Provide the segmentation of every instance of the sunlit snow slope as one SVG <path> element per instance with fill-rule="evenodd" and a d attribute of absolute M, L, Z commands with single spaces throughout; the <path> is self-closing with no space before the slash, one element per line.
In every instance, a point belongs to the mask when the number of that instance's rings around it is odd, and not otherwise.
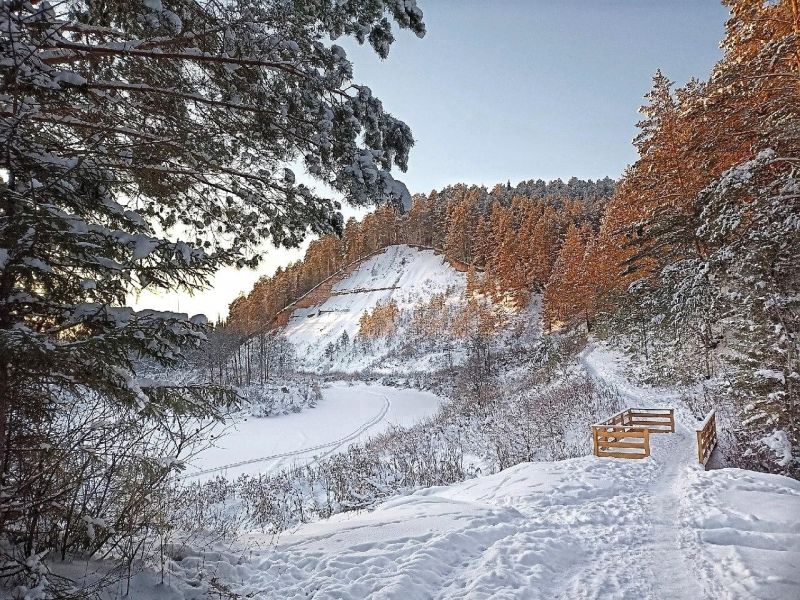
<path fill-rule="evenodd" d="M 378 303 L 385 303 L 393 299 L 401 310 L 415 307 L 428 301 L 436 294 L 445 293 L 454 299 L 462 297 L 466 281 L 465 274 L 458 272 L 439 255 L 432 250 L 419 250 L 406 245 L 396 245 L 362 262 L 351 274 L 334 285 L 331 296 L 322 303 L 309 308 L 298 309 L 294 311 L 285 329 L 285 334 L 295 347 L 302 366 L 310 370 L 317 370 L 322 363 L 325 349 L 329 343 L 338 341 L 344 331 L 352 341 L 358 332 L 361 315 L 366 311 L 371 311 Z"/>

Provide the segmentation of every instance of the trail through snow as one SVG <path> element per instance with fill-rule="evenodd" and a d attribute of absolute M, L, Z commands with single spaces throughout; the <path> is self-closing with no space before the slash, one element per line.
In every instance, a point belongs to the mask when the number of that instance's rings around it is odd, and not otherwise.
<path fill-rule="evenodd" d="M 624 460 L 587 456 L 558 462 L 521 464 L 493 475 L 481 477 L 450 486 L 424 489 L 386 502 L 369 513 L 347 513 L 288 532 L 267 551 L 189 555 L 174 566 L 187 587 L 175 590 L 176 598 L 200 597 L 200 582 L 216 576 L 235 594 L 260 598 L 373 599 L 454 599 L 458 598 L 575 599 L 791 599 L 800 597 L 800 483 L 788 478 L 733 469 L 706 472 L 695 463 L 693 431 L 679 424 L 676 433 L 654 435 L 650 459 Z M 587 371 L 622 390 L 635 406 L 664 406 L 674 399 L 674 391 L 638 387 L 627 382 L 612 354 L 592 347 L 580 359 Z M 141 593 L 151 593 L 142 582 Z"/>
<path fill-rule="evenodd" d="M 576 572 L 570 574 L 566 597 L 575 598 L 625 598 L 629 597 L 650 598 L 710 598 L 696 579 L 680 538 L 680 505 L 685 493 L 683 476 L 686 470 L 693 468 L 692 434 L 683 426 L 677 425 L 675 434 L 658 434 L 651 437 L 652 455 L 648 462 L 653 466 L 645 471 L 629 465 L 630 474 L 618 473 L 618 477 L 636 477 L 631 489 L 594 508 L 598 513 L 624 511 L 624 518 L 612 523 L 610 530 L 604 522 L 587 527 L 590 537 L 594 535 L 600 543 L 585 542 L 591 548 L 589 560 L 579 565 Z"/>

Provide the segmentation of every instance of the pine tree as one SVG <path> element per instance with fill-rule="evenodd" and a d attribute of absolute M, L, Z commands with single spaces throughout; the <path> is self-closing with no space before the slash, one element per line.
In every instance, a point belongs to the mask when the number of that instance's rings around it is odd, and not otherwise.
<path fill-rule="evenodd" d="M 444 251 L 445 255 L 460 261 L 469 261 L 471 257 L 470 254 L 470 244 L 471 204 L 468 199 L 459 201 L 455 200 L 450 202 L 448 207 L 447 224 L 447 229 L 444 244 Z"/>
<path fill-rule="evenodd" d="M 482 288 L 481 283 L 478 278 L 477 272 L 474 264 L 471 264 L 467 272 L 466 280 L 465 293 L 467 299 L 471 298 L 476 294 L 482 292 Z"/>
<path fill-rule="evenodd" d="M 100 3 L 69 0 L 60 3 L 6 2 L 0 7 L 3 111 L 0 120 L 0 356 L 0 486 L 14 504 L 0 508 L 0 535 L 13 531 L 24 559 L 52 546 L 95 553 L 103 540 L 119 540 L 149 526 L 148 502 L 132 502 L 106 534 L 90 540 L 72 521 L 87 516 L 116 518 L 93 492 L 120 475 L 89 460 L 83 443 L 63 436 L 70 409 L 83 403 L 118 419 L 120 443 L 128 431 L 161 431 L 162 440 L 181 440 L 176 428 L 188 419 L 221 418 L 227 395 L 217 387 L 161 384 L 137 378 L 136 361 L 147 360 L 166 366 L 179 362 L 187 348 L 202 344 L 208 328 L 201 317 L 126 309 L 127 294 L 142 290 L 197 290 L 222 266 L 256 266 L 264 240 L 286 247 L 297 246 L 307 233 L 340 233 L 342 225 L 339 205 L 298 182 L 289 165 L 300 159 L 310 174 L 359 204 L 408 201 L 408 191 L 389 174 L 393 165 L 405 170 L 413 139 L 407 126 L 387 113 L 368 88 L 352 83 L 352 68 L 342 48 L 325 41 L 350 33 L 385 57 L 393 38 L 389 19 L 423 36 L 422 14 L 413 3 L 354 0 L 323 5 L 243 0 L 220 3 L 181 0 L 135 3 L 112 0 Z M 130 473 L 138 473 L 155 492 L 179 463 L 140 448 L 119 456 Z M 285 304 L 303 290 L 298 269 L 275 275 Z M 124 497 L 110 488 L 103 501 Z M 63 512 L 67 497 L 78 503 Z M 185 450 L 177 441 L 173 458 Z M 244 301 L 245 314 L 257 307 Z"/>
<path fill-rule="evenodd" d="M 405 241 L 410 244 L 425 246 L 431 246 L 430 213 L 426 196 L 421 195 L 415 195 L 413 199 L 412 206 L 405 219 L 404 227 L 405 233 Z"/>
<path fill-rule="evenodd" d="M 703 261 L 679 280 L 679 289 L 700 278 L 713 284 L 702 307 L 707 313 L 712 303 L 723 305 L 717 312 L 724 312 L 728 343 L 735 351 L 725 357 L 737 367 L 735 395 L 742 410 L 746 455 L 761 468 L 797 476 L 800 472 L 800 395 L 797 384 L 800 344 L 800 279 L 800 206 L 798 157 L 800 153 L 800 99 L 796 86 L 800 73 L 800 13 L 796 2 L 763 3 L 743 1 L 730 4 L 732 12 L 723 44 L 726 53 L 706 91 L 713 103 L 710 110 L 704 102 L 695 108 L 702 115 L 717 114 L 728 139 L 736 140 L 736 149 L 722 154 L 730 166 L 698 195 L 699 225 L 697 233 L 706 251 Z M 768 439 L 783 445 L 785 452 L 775 452 Z"/>
<path fill-rule="evenodd" d="M 478 220 L 474 235 L 471 241 L 472 245 L 470 253 L 473 258 L 473 263 L 481 267 L 485 267 L 487 263 L 487 258 L 490 254 L 489 243 L 490 245 L 490 235 L 491 229 L 488 221 L 485 216 L 480 216 Z"/>
<path fill-rule="evenodd" d="M 560 247 L 560 238 L 556 212 L 552 207 L 547 207 L 537 222 L 532 235 L 531 261 L 532 279 L 536 288 L 542 291 L 550 278 L 554 263 L 558 255 Z"/>
<path fill-rule="evenodd" d="M 441 197 L 437 191 L 433 190 L 428 197 L 428 206 L 430 211 L 431 225 L 431 246 L 440 251 L 444 246 L 446 230 L 447 212 L 447 204 L 445 199 Z"/>
<path fill-rule="evenodd" d="M 591 232 L 587 225 L 579 228 L 572 224 L 567 231 L 565 239 L 553 268 L 550 278 L 544 290 L 543 309 L 543 319 L 547 329 L 559 328 L 563 325 L 585 317 L 587 310 L 585 303 L 585 295 L 584 262 Z"/>

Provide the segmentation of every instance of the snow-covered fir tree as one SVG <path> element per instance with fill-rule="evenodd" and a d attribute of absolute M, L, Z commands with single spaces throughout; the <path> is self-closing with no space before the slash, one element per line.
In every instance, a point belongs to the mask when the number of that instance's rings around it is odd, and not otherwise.
<path fill-rule="evenodd" d="M 381 58 L 388 56 L 395 26 L 425 35 L 421 12 L 412 0 L 362 0 L 289 3 L 278 0 L 233 0 L 229 2 L 166 0 L 33 2 L 10 0 L 0 6 L 0 374 L 0 496 L 14 501 L 1 503 L 0 530 L 9 542 L 0 548 L 0 575 L 38 574 L 29 558 L 49 551 L 118 552 L 136 535 L 144 535 L 155 518 L 139 494 L 153 493 L 178 463 L 187 418 L 220 418 L 229 397 L 222 388 L 141 380 L 133 365 L 143 358 L 165 366 L 177 362 L 187 347 L 202 343 L 207 326 L 203 318 L 126 308 L 128 295 L 142 290 L 196 290 L 221 266 L 256 266 L 265 240 L 286 247 L 297 246 L 306 235 L 341 232 L 340 205 L 300 182 L 295 170 L 304 170 L 357 205 L 376 201 L 409 205 L 410 194 L 389 172 L 394 166 L 405 170 L 413 140 L 409 127 L 388 113 L 369 88 L 354 83 L 352 67 L 342 47 L 329 41 L 345 35 L 370 44 Z M 150 445 L 108 446 L 136 429 L 153 433 Z M 94 433 L 103 414 L 106 435 L 100 440 Z M 81 427 L 80 405 L 92 411 Z"/>

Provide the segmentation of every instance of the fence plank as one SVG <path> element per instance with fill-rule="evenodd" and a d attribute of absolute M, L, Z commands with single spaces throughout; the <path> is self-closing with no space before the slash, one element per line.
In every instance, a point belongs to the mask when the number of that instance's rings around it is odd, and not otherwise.
<path fill-rule="evenodd" d="M 646 446 L 644 441 L 640 442 L 630 442 L 608 441 L 600 441 L 600 447 L 603 448 L 610 447 L 631 448 L 635 448 L 644 449 Z"/>
<path fill-rule="evenodd" d="M 631 438 L 644 438 L 645 436 L 644 431 L 613 431 L 597 430 L 597 436 L 601 438 L 612 438 L 616 439 Z"/>
<path fill-rule="evenodd" d="M 609 452 L 602 452 L 599 457 L 624 458 L 635 459 L 646 458 L 650 454 L 638 453 Z"/>

